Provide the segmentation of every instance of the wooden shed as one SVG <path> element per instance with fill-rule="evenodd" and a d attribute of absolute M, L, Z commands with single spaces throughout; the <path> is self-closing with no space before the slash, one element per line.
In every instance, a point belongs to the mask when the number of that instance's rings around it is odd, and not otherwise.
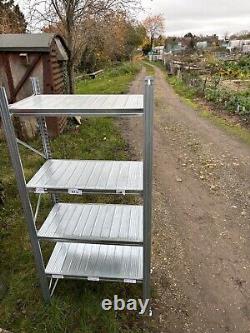
<path fill-rule="evenodd" d="M 20 100 L 32 94 L 32 89 L 30 77 L 34 76 L 39 78 L 41 92 L 45 94 L 61 94 L 68 93 L 68 88 L 67 63 L 69 56 L 69 51 L 64 40 L 60 35 L 52 33 L 41 33 L 39 34 L 0 34 L 0 84 L 6 88 L 8 97 L 10 103 Z M 26 118 L 22 118 L 19 124 L 19 135 L 26 138 L 34 136 L 37 128 L 35 119 Z M 66 118 L 47 118 L 47 125 L 50 136 L 56 136 L 62 131 L 66 123 Z"/>

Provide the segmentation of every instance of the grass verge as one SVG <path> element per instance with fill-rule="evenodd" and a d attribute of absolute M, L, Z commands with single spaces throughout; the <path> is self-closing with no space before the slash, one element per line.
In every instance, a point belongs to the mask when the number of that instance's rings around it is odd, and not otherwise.
<path fill-rule="evenodd" d="M 149 64 L 151 63 L 144 61 L 143 62 L 143 68 L 144 66 L 146 70 L 146 74 L 149 76 L 154 76 L 155 72 L 155 70 L 153 66 Z"/>
<path fill-rule="evenodd" d="M 125 64 L 108 69 L 101 75 L 94 80 L 90 80 L 92 79 L 78 81 L 76 85 L 76 89 L 78 93 L 89 94 L 96 94 L 100 93 L 107 94 L 122 94 L 127 92 L 131 81 L 142 66 L 138 63 L 125 63 Z"/>
<path fill-rule="evenodd" d="M 141 288 L 136 286 L 110 283 L 91 283 L 84 281 L 63 280 L 59 283 L 50 305 L 44 304 L 41 296 L 28 234 L 21 207 L 14 177 L 5 142 L 0 140 L 0 161 L 1 179 L 5 192 L 5 205 L 0 207 L 0 327 L 18 333 L 44 332 L 53 333 L 90 333 L 141 332 L 140 321 L 136 319 L 136 313 L 116 313 L 112 311 L 104 312 L 101 308 L 100 304 L 103 298 L 112 298 L 116 294 L 126 299 L 130 296 L 141 297 Z M 111 118 L 89 118 L 83 120 L 83 124 L 77 128 L 69 126 L 62 135 L 52 140 L 52 148 L 55 158 L 104 159 L 128 159 L 126 144 L 113 122 Z M 109 70 L 102 76 L 96 79 L 85 82 L 81 81 L 77 83 L 77 93 L 126 93 L 130 83 L 140 68 L 136 65 L 126 64 Z M 43 162 L 39 157 L 21 147 L 20 151 L 22 156 L 25 157 L 24 170 L 28 180 Z M 48 195 L 44 195 L 42 202 L 40 224 L 52 205 Z M 41 247 L 47 259 L 54 244 L 45 241 Z M 95 201 L 104 201 L 101 197 L 84 197 L 75 198 L 78 202 Z M 30 144 L 37 148 L 42 149 L 39 139 L 34 139 Z M 65 196 L 62 201 L 69 201 L 69 197 Z M 31 201 L 36 202 L 34 196 Z M 122 201 L 117 197 L 116 201 Z"/>
<path fill-rule="evenodd" d="M 209 111 L 205 110 L 200 110 L 200 115 L 204 118 L 209 119 L 212 123 L 221 128 L 225 130 L 227 133 L 232 135 L 240 139 L 247 144 L 250 145 L 250 131 L 239 124 L 234 124 L 229 122 L 228 120 L 221 117 Z"/>

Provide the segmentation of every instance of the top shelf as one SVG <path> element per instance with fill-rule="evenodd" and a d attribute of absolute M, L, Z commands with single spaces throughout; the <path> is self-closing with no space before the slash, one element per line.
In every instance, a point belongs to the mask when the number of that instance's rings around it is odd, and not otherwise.
<path fill-rule="evenodd" d="M 89 115 L 100 116 L 107 115 L 111 116 L 132 115 L 138 115 L 143 114 L 143 95 L 33 95 L 9 106 L 10 111 L 12 114 L 29 116 L 58 116 L 67 115 L 74 116 Z"/>

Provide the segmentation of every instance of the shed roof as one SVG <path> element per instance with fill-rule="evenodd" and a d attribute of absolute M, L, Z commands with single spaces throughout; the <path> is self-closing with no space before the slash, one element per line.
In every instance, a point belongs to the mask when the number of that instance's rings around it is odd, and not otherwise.
<path fill-rule="evenodd" d="M 68 51 L 64 39 L 60 35 L 53 33 L 38 33 L 36 34 L 0 34 L 0 52 L 11 51 L 25 51 L 30 52 L 34 51 L 43 52 L 49 52 L 52 41 L 56 38 L 59 38 L 67 51 Z"/>

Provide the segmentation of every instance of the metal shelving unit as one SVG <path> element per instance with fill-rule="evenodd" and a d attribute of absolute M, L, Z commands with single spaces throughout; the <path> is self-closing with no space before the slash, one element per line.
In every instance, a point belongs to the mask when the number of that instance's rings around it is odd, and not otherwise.
<path fill-rule="evenodd" d="M 9 106 L 4 88 L 0 88 L 0 111 L 7 142 L 28 227 L 37 270 L 44 299 L 49 302 L 59 279 L 65 278 L 77 279 L 117 281 L 128 283 L 143 283 L 143 299 L 150 299 L 151 220 L 152 164 L 152 129 L 153 107 L 153 80 L 150 76 L 145 81 L 145 90 L 144 95 L 40 95 L 38 81 L 33 77 L 32 82 L 34 95 Z M 106 116 L 141 116 L 144 121 L 144 154 L 143 161 L 120 161 L 58 160 L 52 158 L 45 117 L 62 116 Z M 124 195 L 131 194 L 143 196 L 143 205 L 92 204 L 67 203 L 59 202 L 58 193 L 65 193 L 69 195 L 102 194 L 111 194 Z M 37 116 L 43 145 L 43 154 L 16 137 L 12 121 L 14 116 Z M 22 164 L 18 148 L 19 143 L 45 158 L 45 162 L 27 184 L 25 179 Z M 36 223 L 42 195 L 51 193 L 53 207 L 39 230 L 37 230 Z M 54 249 L 48 262 L 45 266 L 40 246 L 40 242 L 45 240 L 56 242 Z M 38 197 L 36 208 L 33 212 L 29 196 L 30 192 L 37 193 Z"/>

